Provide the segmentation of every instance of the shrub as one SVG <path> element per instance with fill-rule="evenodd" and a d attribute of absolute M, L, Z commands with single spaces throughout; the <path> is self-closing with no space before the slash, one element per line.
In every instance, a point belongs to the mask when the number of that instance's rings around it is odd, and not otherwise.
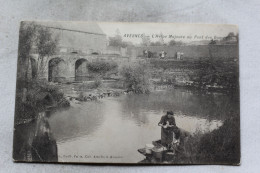
<path fill-rule="evenodd" d="M 52 105 L 60 107 L 66 106 L 65 107 L 69 106 L 69 102 L 64 98 L 64 93 L 56 86 L 50 85 L 46 83 L 42 82 L 38 82 L 32 81 L 24 82 L 20 81 L 17 85 L 16 98 L 16 103 L 15 110 L 16 114 L 15 119 L 16 117 L 16 122 L 21 120 L 24 119 L 33 119 L 36 115 L 36 113 L 41 111 L 45 111 L 47 106 L 52 106 Z M 23 90 L 20 88 L 21 86 L 26 87 L 26 99 L 23 103 L 22 99 L 23 95 Z"/>
<path fill-rule="evenodd" d="M 132 91 L 135 93 L 149 93 L 150 91 L 149 75 L 148 74 L 145 69 L 145 66 L 143 65 L 134 65 L 132 66 L 124 66 L 121 70 L 120 72 L 123 78 L 124 84 L 126 88 L 128 91 Z"/>
<path fill-rule="evenodd" d="M 178 156 L 176 163 L 184 163 L 201 164 L 205 163 L 212 164 L 220 163 L 218 164 L 239 164 L 240 158 L 240 137 L 239 116 L 234 114 L 230 116 L 233 118 L 227 119 L 220 128 L 213 131 L 205 134 L 197 133 L 192 136 L 188 137 L 183 146 L 182 145 L 182 150 Z"/>
<path fill-rule="evenodd" d="M 87 64 L 87 67 L 90 73 L 92 73 L 96 75 L 103 76 L 107 74 L 108 72 L 112 72 L 117 71 L 118 67 L 118 64 L 116 62 L 112 62 L 98 61 L 94 61 L 96 62 L 91 62 Z"/>

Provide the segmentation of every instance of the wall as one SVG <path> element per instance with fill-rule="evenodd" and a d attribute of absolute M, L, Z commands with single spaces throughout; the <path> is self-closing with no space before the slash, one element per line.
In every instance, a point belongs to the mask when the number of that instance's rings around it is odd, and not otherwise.
<path fill-rule="evenodd" d="M 211 45 L 213 46 L 205 45 L 195 45 L 197 46 L 191 45 L 187 45 L 189 46 L 158 46 L 142 47 L 138 47 L 136 48 L 137 54 L 137 56 L 142 56 L 143 54 L 143 50 L 147 50 L 153 52 L 157 52 L 157 56 L 163 50 L 167 53 L 167 57 L 176 57 L 176 53 L 179 52 L 180 52 L 184 53 L 183 57 L 186 58 L 195 58 L 206 57 L 210 57 L 210 49 L 213 57 L 238 57 L 238 46 L 236 45 Z"/>
<path fill-rule="evenodd" d="M 107 54 L 114 54 L 124 56 L 124 57 L 127 56 L 127 48 L 118 47 L 112 46 L 107 46 L 105 51 L 102 53 Z"/>
<path fill-rule="evenodd" d="M 89 34 L 87 33 L 72 31 L 57 29 L 51 29 L 54 35 L 54 37 L 57 36 L 59 37 L 59 46 L 63 52 L 70 52 L 73 50 L 79 50 L 85 53 L 90 54 L 93 52 L 97 52 L 101 53 L 105 51 L 106 47 L 106 36 L 104 35 Z"/>

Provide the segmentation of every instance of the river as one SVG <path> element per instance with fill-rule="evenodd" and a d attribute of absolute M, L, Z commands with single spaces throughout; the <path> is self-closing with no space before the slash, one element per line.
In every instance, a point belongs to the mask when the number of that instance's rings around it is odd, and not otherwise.
<path fill-rule="evenodd" d="M 119 97 L 107 97 L 97 101 L 87 102 L 81 102 L 77 104 L 73 104 L 69 109 L 56 111 L 50 116 L 49 121 L 55 140 L 56 138 L 58 149 L 58 158 L 59 162 L 97 162 L 136 163 L 145 158 L 136 151 L 141 148 L 155 140 L 160 139 L 160 127 L 157 125 L 165 111 L 170 110 L 174 111 L 177 126 L 191 133 L 201 132 L 204 133 L 219 128 L 227 117 L 229 111 L 238 107 L 232 100 L 232 97 L 219 93 L 204 93 L 180 89 L 171 89 L 173 90 L 156 91 L 148 95 L 144 94 L 140 95 L 123 95 Z"/>

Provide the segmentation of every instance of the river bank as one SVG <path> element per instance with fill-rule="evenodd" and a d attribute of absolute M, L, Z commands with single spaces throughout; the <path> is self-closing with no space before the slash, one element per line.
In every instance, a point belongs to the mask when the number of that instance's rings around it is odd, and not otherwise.
<path fill-rule="evenodd" d="M 69 107 L 70 105 L 69 100 L 68 102 L 64 96 L 64 93 L 60 91 L 57 87 L 44 83 L 32 81 L 29 82 L 20 81 L 16 82 L 19 87 L 17 87 L 16 94 L 15 115 L 14 126 L 13 159 L 19 161 L 51 162 L 57 161 L 57 147 L 56 140 L 53 136 L 52 131 L 49 124 L 48 119 L 52 110 L 57 110 L 63 108 Z"/>
<path fill-rule="evenodd" d="M 36 115 L 34 119 L 29 122 L 14 125 L 14 130 L 13 153 L 13 157 L 14 161 L 35 162 L 58 162 L 58 150 L 56 140 L 53 136 L 53 134 L 48 120 L 50 112 L 46 111 L 47 112 L 41 112 Z"/>
<path fill-rule="evenodd" d="M 65 83 L 53 84 L 63 89 L 60 91 L 64 92 L 64 96 L 69 103 L 74 103 L 94 101 L 108 97 L 118 97 L 122 95 L 143 94 L 147 94 L 158 91 L 167 90 L 179 89 L 184 90 L 188 90 L 197 93 L 211 93 L 230 94 L 235 93 L 237 92 L 235 88 L 228 88 L 217 86 L 210 86 L 208 85 L 204 87 L 200 87 L 196 85 L 191 85 L 190 83 L 180 84 L 176 84 L 160 83 L 151 81 L 151 85 L 146 87 L 149 92 L 145 93 L 141 93 L 137 92 L 137 94 L 135 91 L 128 88 L 124 88 L 123 85 L 118 85 L 119 81 L 113 81 L 108 84 L 104 84 L 100 87 L 101 86 L 89 89 L 91 88 L 86 87 L 90 83 L 92 86 L 94 81 L 89 81 L 86 85 L 86 83 L 73 83 L 67 84 Z M 116 88 L 115 85 L 117 83 Z"/>
<path fill-rule="evenodd" d="M 151 163 L 176 164 L 206 164 L 204 163 L 212 164 L 216 163 L 221 164 L 231 164 L 235 165 L 240 164 L 240 154 L 239 122 L 239 118 L 236 114 L 236 116 L 228 119 L 224 121 L 223 125 L 216 129 L 210 132 L 204 133 L 197 132 L 197 133 L 186 135 L 185 136 L 181 135 L 181 141 L 179 144 L 175 144 L 173 151 L 162 151 L 162 153 L 159 157 L 154 154 L 146 154 L 143 148 L 137 151 L 146 156 L 146 158 L 138 163 L 147 164 Z"/>

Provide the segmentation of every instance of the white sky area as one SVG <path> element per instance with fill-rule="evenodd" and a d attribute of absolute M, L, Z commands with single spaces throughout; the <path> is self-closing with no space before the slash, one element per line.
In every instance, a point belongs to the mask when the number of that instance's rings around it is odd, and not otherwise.
<path fill-rule="evenodd" d="M 232 32 L 237 35 L 238 29 L 236 25 L 216 24 L 186 24 L 164 23 L 122 23 L 100 22 L 99 25 L 105 34 L 109 37 L 115 36 L 116 31 L 118 28 L 124 41 L 129 41 L 135 44 L 139 44 L 142 39 L 140 38 L 124 37 L 125 34 L 144 34 L 150 37 L 151 42 L 159 41 L 159 38 L 153 38 L 157 35 L 161 35 L 161 34 L 165 36 L 164 40 L 165 44 L 174 38 L 169 38 L 169 35 L 176 36 L 183 36 L 186 38 L 177 38 L 174 40 L 179 41 L 188 42 L 204 40 L 210 40 L 212 39 L 217 40 L 228 35 L 228 33 Z"/>

